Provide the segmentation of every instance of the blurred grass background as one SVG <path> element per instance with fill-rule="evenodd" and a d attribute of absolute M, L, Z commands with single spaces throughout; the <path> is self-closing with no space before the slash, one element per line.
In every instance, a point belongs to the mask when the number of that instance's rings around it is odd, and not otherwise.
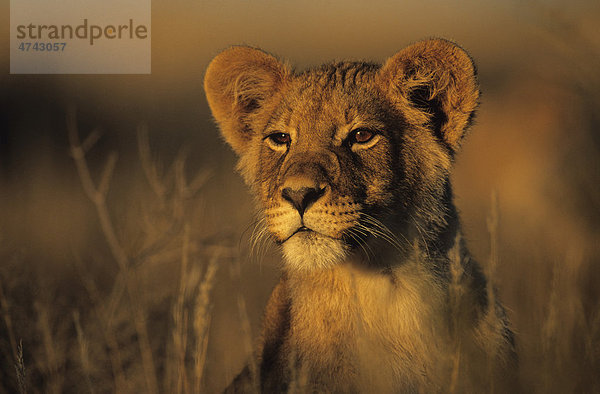
<path fill-rule="evenodd" d="M 412 42 L 436 35 L 454 40 L 467 49 L 477 62 L 483 95 L 477 121 L 457 161 L 454 176 L 456 198 L 470 248 L 485 267 L 490 258 L 490 237 L 486 223 L 494 190 L 499 200 L 498 259 L 494 279 L 517 333 L 523 389 L 536 392 L 600 392 L 600 130 L 600 3 L 593 1 L 369 1 L 153 1 L 151 75 L 132 76 L 114 75 L 9 75 L 8 42 L 8 1 L 1 3 L 0 82 L 0 340 L 0 392 L 153 392 L 214 392 L 222 389 L 241 367 L 257 334 L 263 306 L 277 278 L 277 252 L 272 249 L 249 257 L 247 243 L 252 231 L 253 200 L 234 171 L 235 157 L 219 137 L 204 98 L 201 79 L 211 57 L 231 44 L 257 45 L 288 60 L 300 69 L 336 59 L 361 59 L 381 61 Z M 94 184 L 100 185 L 105 164 L 113 151 L 118 154 L 104 206 L 121 253 L 110 248 L 97 209 L 84 192 L 68 143 L 68 114 L 73 105 L 81 141 L 96 129 L 101 137 L 85 156 Z M 118 255 L 125 256 L 126 268 L 120 267 Z"/>

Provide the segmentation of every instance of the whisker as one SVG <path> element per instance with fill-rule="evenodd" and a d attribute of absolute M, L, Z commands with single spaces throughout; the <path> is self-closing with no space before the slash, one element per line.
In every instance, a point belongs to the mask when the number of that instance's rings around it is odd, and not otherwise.
<path fill-rule="evenodd" d="M 262 262 L 265 258 L 268 252 L 268 251 L 272 244 L 271 240 L 270 233 L 267 227 L 264 227 L 262 232 L 261 235 L 261 239 L 259 249 L 259 256 L 261 264 Z"/>
<path fill-rule="evenodd" d="M 399 251 L 403 251 L 404 249 L 402 246 L 398 237 L 383 224 L 376 219 L 371 217 L 365 217 L 365 224 L 369 224 L 373 227 L 368 227 L 374 234 L 387 241 L 393 246 L 399 249 Z"/>
<path fill-rule="evenodd" d="M 262 219 L 254 215 L 254 218 L 248 225 L 241 234 L 240 237 L 239 244 L 240 248 L 242 244 L 242 240 L 244 237 L 249 231 L 252 227 L 252 231 L 250 233 L 249 240 L 251 241 L 258 225 Z"/>
<path fill-rule="evenodd" d="M 350 229 L 349 233 L 348 231 L 348 236 L 353 240 L 360 246 L 364 253 L 368 261 L 369 260 L 371 259 L 369 252 L 372 254 L 372 251 L 368 245 L 360 239 L 360 237 L 356 235 L 353 231 L 355 229 Z M 368 252 L 366 248 L 365 250 L 365 245 L 369 250 Z"/>
<path fill-rule="evenodd" d="M 250 251 L 250 255 L 258 257 L 258 252 L 260 251 L 260 247 L 261 239 L 264 235 L 267 230 L 266 225 L 266 219 L 263 217 L 256 221 L 250 238 L 250 244 L 251 246 Z"/>
<path fill-rule="evenodd" d="M 256 257 L 262 259 L 264 256 L 264 250 L 266 245 L 265 244 L 267 239 L 268 229 L 264 226 L 259 233 L 257 239 L 257 250 Z"/>
<path fill-rule="evenodd" d="M 382 239 L 386 241 L 400 252 L 406 251 L 406 248 L 402 246 L 399 238 L 386 226 L 381 222 L 375 218 L 365 213 L 361 213 L 365 229 L 370 232 L 377 237 L 378 236 Z M 408 243 L 408 240 L 403 236 L 404 240 Z"/>
<path fill-rule="evenodd" d="M 365 237 L 371 235 L 370 229 L 363 224 L 361 223 L 360 223 L 355 227 L 351 229 L 360 233 L 359 234 Z"/>
<path fill-rule="evenodd" d="M 370 236 L 380 237 L 385 240 L 389 243 L 390 241 L 385 235 L 381 233 L 381 231 L 373 227 L 369 227 L 362 223 L 359 223 L 359 225 L 353 229 L 365 238 L 363 242 L 371 252 L 374 257 L 375 255 L 371 248 L 366 240 L 367 237 Z M 398 248 L 397 245 L 391 244 L 396 248 Z"/>
<path fill-rule="evenodd" d="M 367 215 L 367 219 L 372 223 L 376 225 L 377 227 L 391 238 L 392 238 L 398 247 L 402 248 L 400 239 L 398 239 L 397 235 L 394 233 L 386 226 L 380 221 L 369 215 Z M 406 237 L 402 234 L 400 234 L 404 240 L 407 245 L 411 244 L 410 243 Z"/>

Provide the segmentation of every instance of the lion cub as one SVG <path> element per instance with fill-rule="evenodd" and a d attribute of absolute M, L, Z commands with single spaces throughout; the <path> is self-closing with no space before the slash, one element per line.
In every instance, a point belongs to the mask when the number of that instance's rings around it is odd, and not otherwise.
<path fill-rule="evenodd" d="M 449 41 L 437 39 L 420 42 L 399 51 L 382 65 L 360 62 L 338 62 L 297 73 L 264 51 L 247 47 L 232 47 L 219 54 L 209 65 L 204 83 L 208 103 L 225 139 L 239 156 L 238 169 L 257 197 L 272 240 L 281 246 L 284 258 L 283 273 L 266 306 L 262 333 L 255 357 L 226 391 L 231 392 L 281 392 L 297 390 L 304 392 L 486 392 L 512 381 L 515 363 L 512 339 L 501 305 L 490 302 L 485 278 L 463 244 L 449 178 L 452 164 L 478 104 L 479 91 L 473 62 L 464 50 Z"/>

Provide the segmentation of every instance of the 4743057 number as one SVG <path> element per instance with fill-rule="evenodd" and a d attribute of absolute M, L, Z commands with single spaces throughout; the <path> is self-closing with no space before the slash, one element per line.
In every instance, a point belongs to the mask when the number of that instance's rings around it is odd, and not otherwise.
<path fill-rule="evenodd" d="M 21 42 L 18 48 L 20 51 L 24 51 L 26 52 L 30 51 L 47 52 L 61 52 L 65 50 L 67 43 L 63 42 L 59 43 L 53 43 L 47 42 L 49 43 L 39 42 Z"/>

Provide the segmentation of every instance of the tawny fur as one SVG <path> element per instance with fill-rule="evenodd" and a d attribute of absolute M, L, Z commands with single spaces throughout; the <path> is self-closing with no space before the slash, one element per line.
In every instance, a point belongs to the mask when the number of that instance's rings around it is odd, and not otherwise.
<path fill-rule="evenodd" d="M 487 302 L 487 283 L 476 262 L 471 259 L 462 239 L 449 179 L 452 164 L 478 104 L 479 91 L 473 63 L 463 49 L 446 40 L 421 41 L 395 54 L 382 65 L 359 62 L 339 62 L 298 73 L 265 52 L 247 47 L 233 47 L 219 54 L 211 63 L 205 76 L 205 89 L 210 107 L 225 139 L 240 157 L 238 169 L 254 192 L 271 238 L 281 245 L 284 259 L 282 278 L 267 304 L 261 338 L 254 358 L 226 391 L 239 392 L 485 392 L 513 385 L 515 362 L 512 337 L 501 305 Z"/>

